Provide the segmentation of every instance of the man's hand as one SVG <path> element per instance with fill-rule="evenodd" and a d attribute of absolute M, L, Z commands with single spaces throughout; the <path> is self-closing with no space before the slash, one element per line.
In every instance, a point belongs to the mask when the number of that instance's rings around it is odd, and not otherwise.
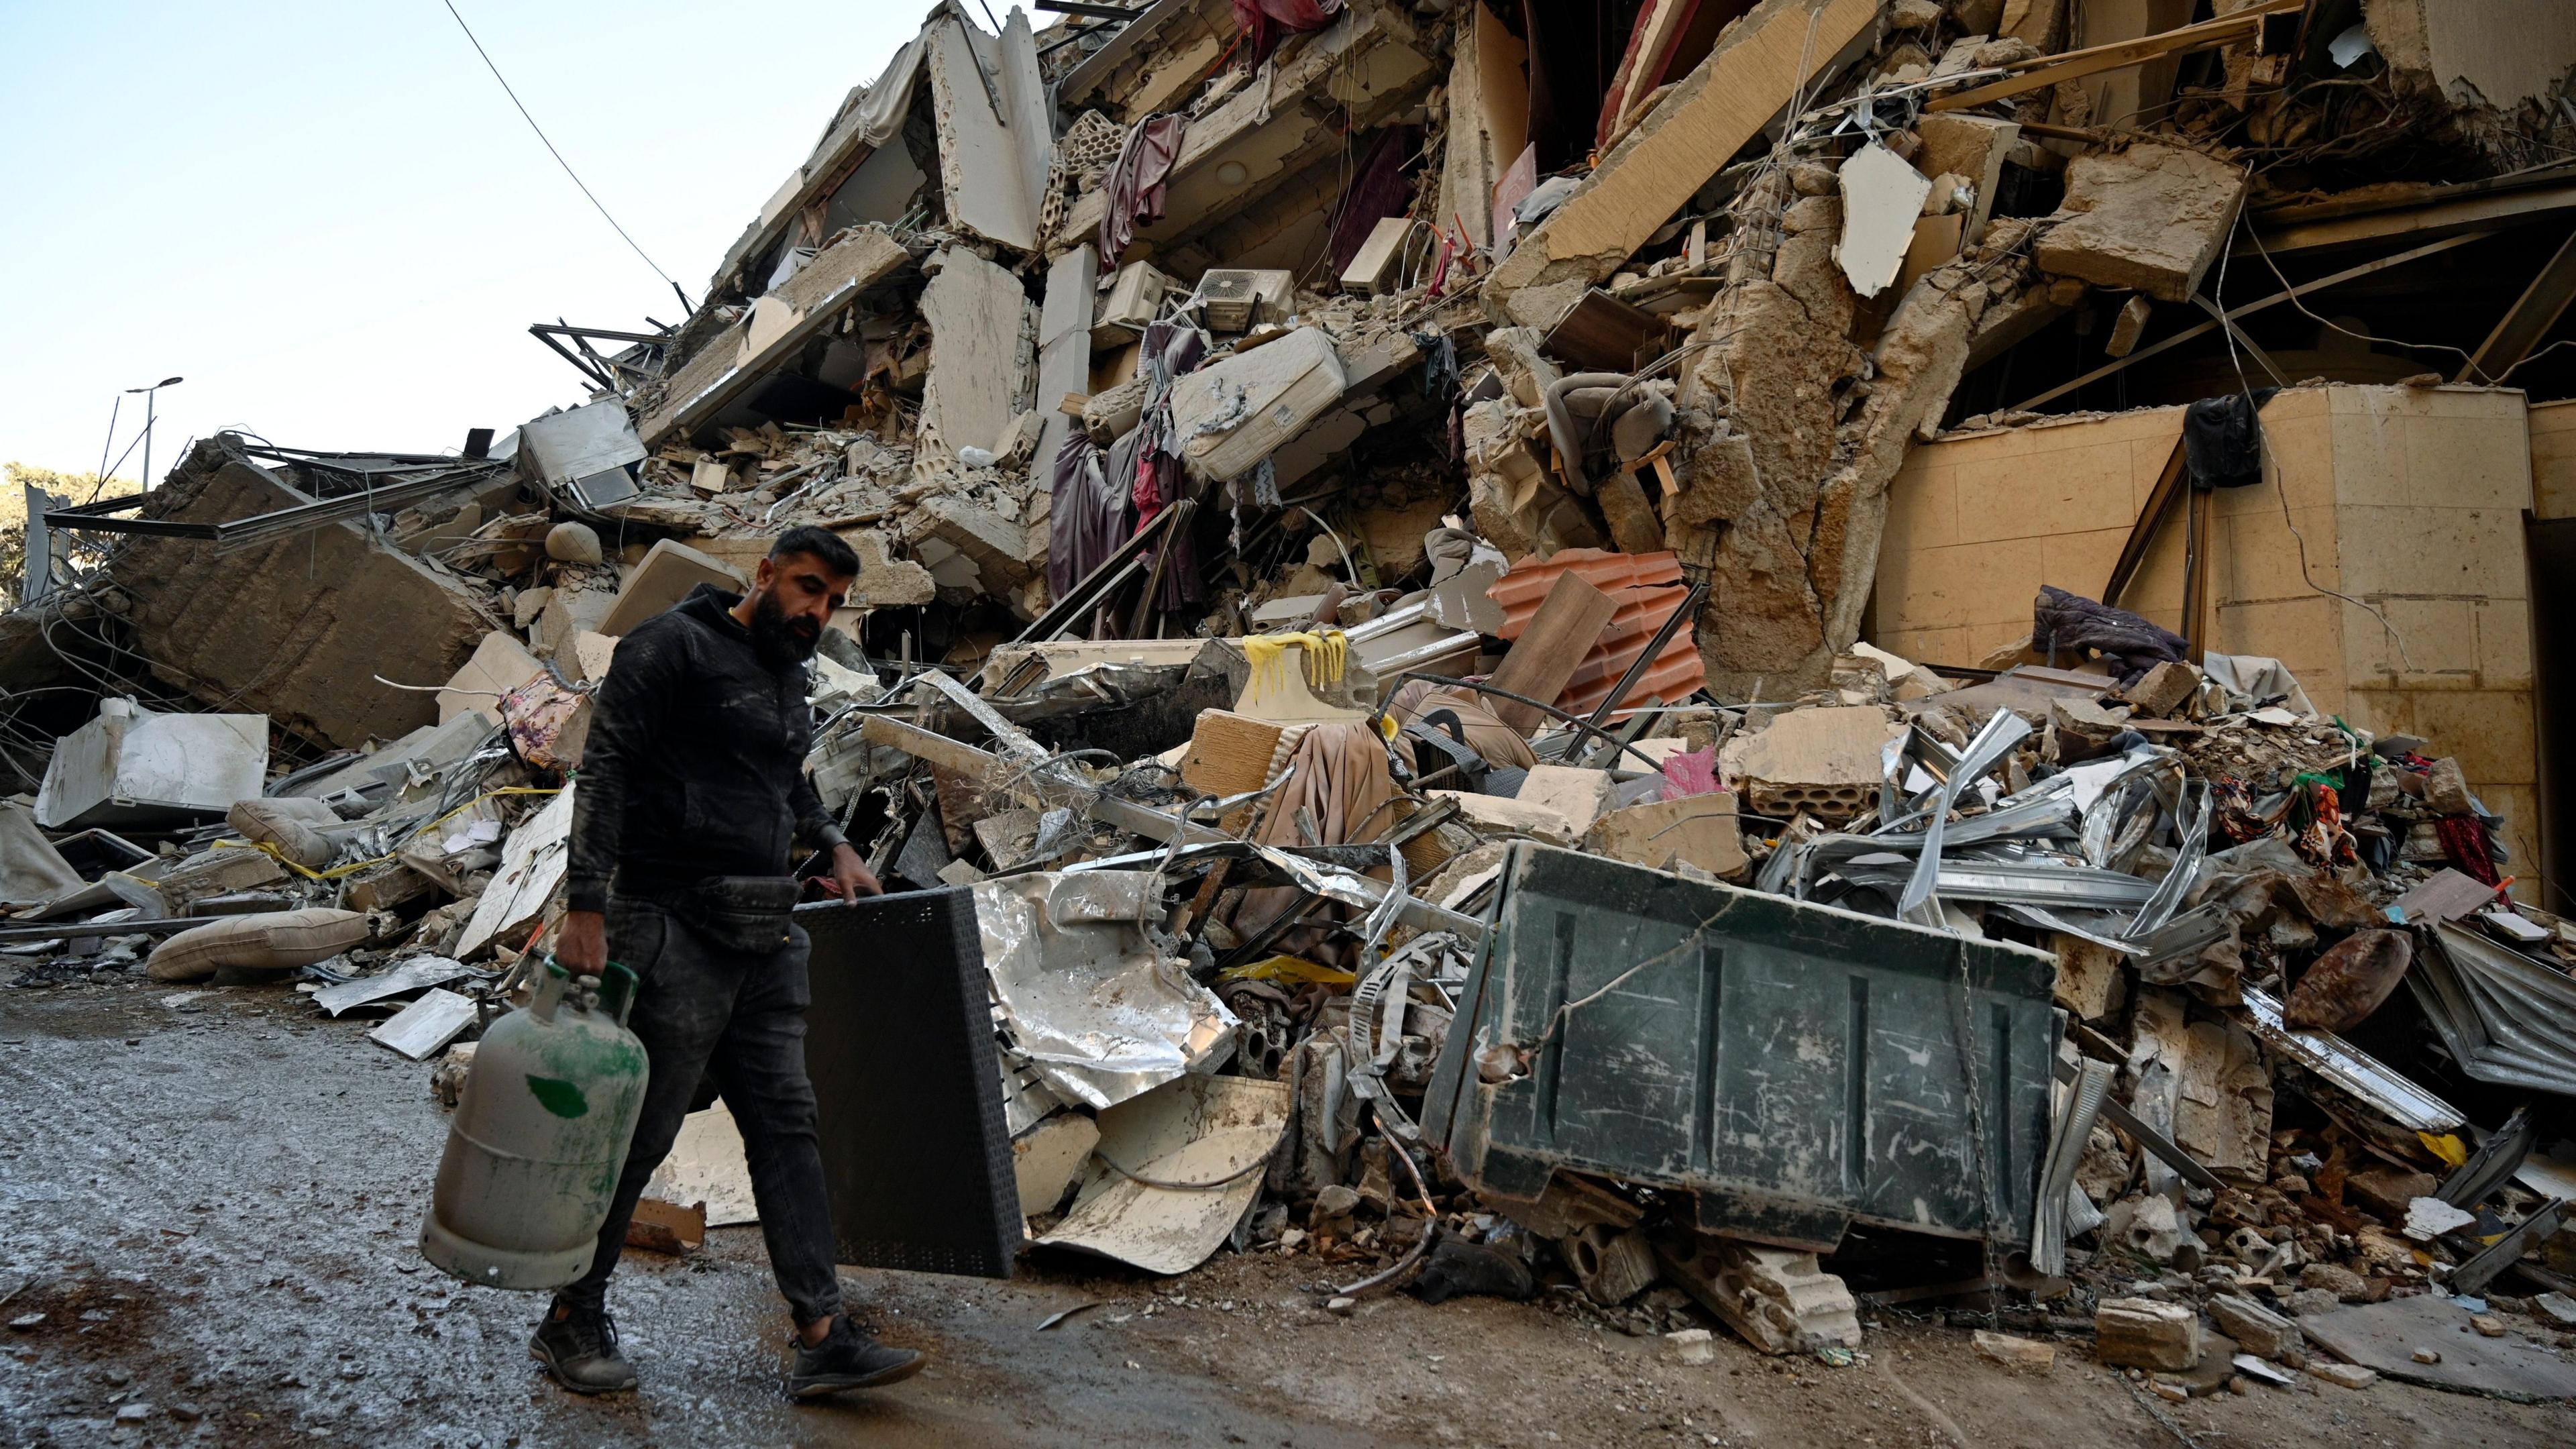
<path fill-rule="evenodd" d="M 832 854 L 830 875 L 822 878 L 828 890 L 847 904 L 855 905 L 860 897 L 882 895 L 882 886 L 852 846 L 845 842 L 835 847 Z"/>
<path fill-rule="evenodd" d="M 600 911 L 566 911 L 560 925 L 554 952 L 556 961 L 573 975 L 603 976 L 606 963 L 604 916 Z"/>

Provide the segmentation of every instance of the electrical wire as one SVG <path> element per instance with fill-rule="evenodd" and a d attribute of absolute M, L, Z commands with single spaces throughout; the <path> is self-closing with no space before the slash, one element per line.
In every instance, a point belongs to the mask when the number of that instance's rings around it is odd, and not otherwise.
<path fill-rule="evenodd" d="M 2311 571 L 2305 539 L 2297 525 L 2288 502 L 2286 482 L 2276 484 L 2275 490 L 2285 523 L 2295 542 L 2302 579 L 2312 591 L 2356 606 L 2376 619 L 2396 646 L 2410 674 L 2415 668 L 2404 638 L 2380 608 L 2317 583 Z M 2264 452 L 2274 458 L 2279 456 L 2252 395 L 2250 380 L 2246 377 L 2237 345 L 2236 324 L 2226 319 L 2223 306 L 2219 312 L 2220 327 Z M 2251 221 L 2240 216 L 2220 257 L 2215 295 L 2224 297 L 2226 276 L 2238 227 L 2251 229 Z M 2203 539 L 2204 549 L 2212 542 Z"/>
<path fill-rule="evenodd" d="M 441 1 L 519 112 L 569 177 L 617 233 L 656 274 L 674 289 L 685 308 L 695 309 L 677 282 L 650 257 L 582 180 L 534 119 L 450 0 Z"/>

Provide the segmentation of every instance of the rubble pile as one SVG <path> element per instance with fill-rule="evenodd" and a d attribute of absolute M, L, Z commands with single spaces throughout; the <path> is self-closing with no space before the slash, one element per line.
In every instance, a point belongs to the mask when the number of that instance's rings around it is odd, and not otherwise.
<path fill-rule="evenodd" d="M 543 959 L 556 922 L 591 696 L 627 630 L 703 585 L 738 591 L 787 528 L 817 524 L 854 544 L 861 574 L 812 665 L 815 787 L 889 889 L 971 897 L 1013 1238 L 1183 1274 L 1223 1250 L 1312 1256 L 1336 1312 L 1376 1291 L 1540 1297 L 1628 1330 L 1854 1361 L 1871 1318 L 1943 1304 L 2008 1363 L 2051 1356 L 2002 1330 L 2072 1332 L 2168 1397 L 2316 1376 L 2576 1395 L 2576 1236 L 2560 1231 L 2576 1176 L 2576 921 L 2552 913 L 2465 760 L 2485 742 L 2416 735 L 2310 699 L 2308 664 L 2211 645 L 2204 481 L 2259 486 L 2274 451 L 2241 371 L 2205 389 L 2108 587 L 2044 588 L 2012 648 L 1920 663 L 1866 642 L 1897 477 L 1923 442 L 2028 422 L 2018 396 L 2111 357 L 2208 291 L 2243 239 L 2441 200 L 2430 174 L 2494 198 L 2574 140 L 2565 94 L 2462 91 L 2448 6 L 2259 0 L 2121 35 L 2067 4 L 1846 0 L 1641 5 L 1605 92 L 1545 6 L 1163 0 L 991 32 L 943 2 L 880 78 L 855 89 L 677 326 L 539 329 L 593 395 L 449 457 L 306 453 L 223 433 L 141 498 L 44 512 L 46 526 L 114 546 L 40 557 L 0 640 L 12 712 L 0 753 L 34 792 L 1 811 L 16 984 L 287 980 L 442 1078 Z M 654 1191 L 702 1226 L 746 1217 L 721 1105 Z M 2168 504 L 2192 518 L 2180 608 L 2117 608 Z M 2446 1331 L 2444 1369 L 2381 1348 L 2442 1314 L 2554 1350 L 2489 1363 Z M 2204 458 L 2232 415 L 2256 441 Z"/>

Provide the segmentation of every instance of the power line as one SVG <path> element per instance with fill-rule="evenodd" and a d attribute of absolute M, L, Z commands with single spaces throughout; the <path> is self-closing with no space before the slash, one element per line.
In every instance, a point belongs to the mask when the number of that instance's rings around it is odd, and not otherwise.
<path fill-rule="evenodd" d="M 451 0 L 441 0 L 519 112 L 566 173 L 617 233 L 653 271 L 673 288 L 685 308 L 694 311 L 684 291 L 641 247 L 582 180 L 543 131 L 467 25 Z"/>

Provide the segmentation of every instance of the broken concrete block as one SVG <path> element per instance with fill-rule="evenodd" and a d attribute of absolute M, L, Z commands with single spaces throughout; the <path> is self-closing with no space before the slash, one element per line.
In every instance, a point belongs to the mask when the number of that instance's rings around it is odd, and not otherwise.
<path fill-rule="evenodd" d="M 543 672 L 545 666 L 510 634 L 494 631 L 486 634 L 474 653 L 436 695 L 439 723 L 444 724 L 469 711 L 479 712 L 488 722 L 499 720 L 498 699 Z"/>
<path fill-rule="evenodd" d="M 2422 803 L 2429 813 L 2439 816 L 2461 816 L 2473 813 L 2475 806 L 2463 771 L 2456 758 L 2446 758 L 2434 760 L 2430 769 L 2422 778 Z"/>
<path fill-rule="evenodd" d="M 936 585 L 929 571 L 914 561 L 894 557 L 888 536 L 879 529 L 849 529 L 838 534 L 851 545 L 860 562 L 860 573 L 848 600 L 852 608 L 924 606 L 936 598 Z"/>
<path fill-rule="evenodd" d="M 2201 680 L 2200 672 L 2189 664 L 2176 661 L 2166 661 L 2157 664 L 2122 693 L 2136 714 L 2153 718 L 2168 718 L 2195 695 Z"/>
<path fill-rule="evenodd" d="M 1926 175 L 1956 174 L 1966 179 L 1972 191 L 1961 239 L 1963 245 L 1973 246 L 1982 238 L 2002 175 L 2002 167 L 2020 133 L 2018 123 L 1981 116 L 1933 112 L 1918 116 L 1915 128 L 1921 147 L 1911 160 Z"/>
<path fill-rule="evenodd" d="M 1641 1229 L 1620 1230 L 1598 1225 L 1581 1229 L 1560 1243 L 1561 1253 L 1588 1297 L 1605 1307 L 1621 1304 L 1654 1283 L 1658 1275 L 1656 1256 L 1647 1234 Z"/>
<path fill-rule="evenodd" d="M 2202 1350 L 2199 1315 L 2186 1305 L 2136 1298 L 2106 1300 L 2096 1310 L 2096 1355 L 2105 1365 L 2156 1370 L 2188 1370 L 2198 1365 Z"/>
<path fill-rule="evenodd" d="M 1876 804 L 1883 746 L 1907 727 L 1892 723 L 1883 707 L 1867 705 L 1802 709 L 1781 714 L 1764 730 L 1730 739 L 1721 753 L 1722 778 L 1735 783 L 1759 813 L 1789 816 L 1802 809 L 1827 819 L 1846 819 Z"/>
<path fill-rule="evenodd" d="M 1664 1235 L 1655 1240 L 1655 1252 L 1669 1278 L 1761 1352 L 1772 1354 L 1815 1352 L 1829 1347 L 1857 1347 L 1862 1340 L 1856 1301 L 1841 1278 L 1821 1270 L 1817 1255 L 1693 1233 Z"/>
<path fill-rule="evenodd" d="M 1670 869 L 1676 862 L 1691 865 L 1719 877 L 1733 877 L 1749 865 L 1732 792 L 1720 791 L 1676 800 L 1643 803 L 1604 813 L 1590 826 L 1582 845 L 1586 852 L 1660 869 Z"/>
<path fill-rule="evenodd" d="M 575 635 L 566 673 L 574 683 L 595 684 L 605 679 L 611 667 L 619 639 L 592 631 Z"/>
<path fill-rule="evenodd" d="M 1529 768 L 1515 796 L 1518 801 L 1550 808 L 1565 818 L 1568 829 L 1578 837 L 1590 829 L 1606 808 L 1613 783 L 1608 771 L 1544 764 Z"/>
<path fill-rule="evenodd" d="M 2378 1380 L 2377 1371 L 2360 1365 L 2312 1359 L 2307 1371 L 2313 1376 L 2331 1384 L 2354 1390 L 2365 1389 Z"/>
<path fill-rule="evenodd" d="M 164 714 L 145 709 L 130 698 L 102 699 L 97 717 L 56 742 L 35 802 L 36 823 L 51 831 L 83 830 L 95 827 L 170 826 L 219 818 L 236 802 L 261 796 L 269 753 L 268 719 L 256 714 Z"/>
<path fill-rule="evenodd" d="M 2295 1323 L 2248 1298 L 2232 1295 L 2218 1295 L 2211 1299 L 2208 1306 L 2213 1320 L 2221 1332 L 2235 1340 L 2243 1350 L 2268 1360 L 2279 1360 L 2287 1353 L 2298 1350 L 2304 1343 L 2303 1335 Z"/>
<path fill-rule="evenodd" d="M 1339 400 L 1346 386 L 1345 375 L 1328 333 L 1317 327 L 1304 327 L 1266 346 L 1212 364 L 1177 381 L 1171 397 L 1174 426 L 1183 441 L 1183 460 L 1196 474 L 1222 482 L 1254 468 Z"/>
<path fill-rule="evenodd" d="M 749 583 L 738 571 L 695 548 L 667 539 L 655 543 L 642 562 L 631 571 L 609 610 L 593 632 L 620 637 L 649 618 L 677 605 L 702 582 L 730 591 L 742 591 Z M 557 643 L 558 651 L 568 639 Z"/>
<path fill-rule="evenodd" d="M 929 371 L 924 390 L 915 452 L 955 456 L 961 447 L 989 448 L 1023 405 L 1035 359 L 1036 316 L 1017 277 L 960 245 L 940 249 L 923 267 L 933 275 L 920 296 L 919 311 L 930 330 Z"/>
<path fill-rule="evenodd" d="M 937 495 L 924 499 L 906 520 L 906 531 L 917 547 L 931 539 L 963 558 L 972 569 L 979 591 L 997 597 L 1029 578 L 1043 561 L 1046 537 L 956 495 Z"/>
<path fill-rule="evenodd" d="M 555 587 L 538 615 L 534 629 L 535 652 L 546 658 L 559 658 L 582 632 L 598 632 L 618 605 L 620 594 L 603 588 L 579 587 Z"/>
<path fill-rule="evenodd" d="M 2106 708 L 2088 698 L 2069 695 L 2050 700 L 2051 720 L 2055 727 L 2062 762 L 2073 762 L 2106 752 L 2114 739 L 2128 728 L 2129 711 L 2126 707 Z"/>
<path fill-rule="evenodd" d="M 1664 1335 L 1678 1362 L 1688 1365 L 1705 1365 L 1715 1361 L 1713 1336 L 1709 1330 L 1696 1328 L 1675 1331 Z"/>
<path fill-rule="evenodd" d="M 2120 151 L 2091 151 L 2068 164 L 2065 201 L 2038 240 L 2034 256 L 2042 271 L 2103 286 L 2132 288 L 2164 301 L 2184 302 L 2193 294 L 2234 222 L 2247 183 L 2243 170 L 2231 164 L 2185 148 L 2140 142 Z"/>
<path fill-rule="evenodd" d="M 1972 1340 L 1979 1353 L 1996 1362 L 2010 1367 L 2046 1370 L 2054 1366 L 2055 1346 L 2013 1335 L 1983 1330 L 1973 1332 Z"/>
<path fill-rule="evenodd" d="M 1459 804 L 1461 821 L 1471 828 L 1501 833 L 1520 833 L 1554 844 L 1571 847 L 1579 840 L 1566 817 L 1555 809 L 1539 804 L 1472 792 L 1434 789 L 1428 792 L 1435 799 L 1455 799 Z"/>
<path fill-rule="evenodd" d="M 2115 358 L 2127 357 L 2135 349 L 2152 314 L 2153 299 L 2142 293 L 2133 296 L 2119 309 L 2104 347 L 2106 355 Z"/>

